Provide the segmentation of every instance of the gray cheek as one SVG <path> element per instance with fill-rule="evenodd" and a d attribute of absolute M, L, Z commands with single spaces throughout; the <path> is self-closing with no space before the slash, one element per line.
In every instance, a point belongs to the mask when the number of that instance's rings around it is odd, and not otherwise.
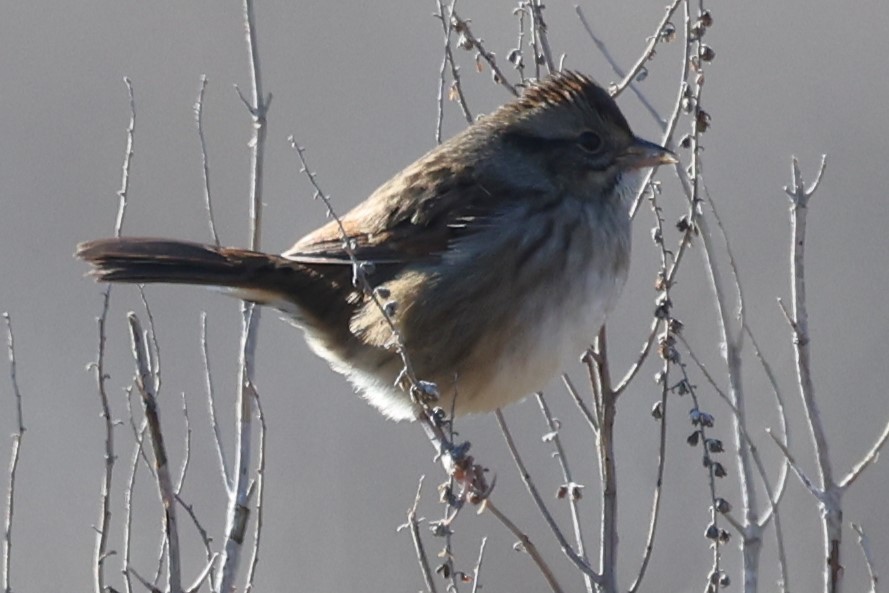
<path fill-rule="evenodd" d="M 616 188 L 621 200 L 628 208 L 638 193 L 641 187 L 648 169 L 635 169 L 622 172 L 618 181 Z"/>
<path fill-rule="evenodd" d="M 521 193 L 553 192 L 557 191 L 547 167 L 548 160 L 545 153 L 530 154 L 511 147 L 506 148 L 477 164 L 476 168 L 477 182 L 489 191 L 503 191 Z"/>

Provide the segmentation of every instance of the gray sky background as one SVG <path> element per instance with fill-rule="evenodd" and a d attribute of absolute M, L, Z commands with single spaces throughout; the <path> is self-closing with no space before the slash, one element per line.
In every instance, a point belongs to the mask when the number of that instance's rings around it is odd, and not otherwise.
<path fill-rule="evenodd" d="M 0 7 L 0 309 L 12 314 L 27 425 L 17 492 L 13 584 L 18 591 L 88 590 L 104 447 L 98 401 L 87 363 L 95 359 L 100 290 L 71 257 L 76 242 L 112 233 L 129 110 L 123 75 L 134 81 L 137 110 L 135 152 L 125 233 L 207 240 L 198 145 L 192 110 L 201 75 L 206 73 L 205 124 L 217 221 L 224 243 L 245 244 L 250 121 L 231 85 L 249 88 L 239 5 L 234 2 L 37 1 Z M 733 242 L 746 292 L 750 319 L 791 403 L 798 455 L 808 471 L 815 472 L 794 387 L 789 332 L 774 299 L 789 296 L 787 198 L 791 154 L 797 154 L 810 181 L 824 152 L 830 157 L 824 183 L 810 206 L 808 266 L 816 390 L 827 421 L 837 471 L 843 473 L 870 445 L 889 415 L 885 388 L 889 226 L 886 40 L 889 6 L 879 0 L 709 3 L 716 22 L 706 37 L 718 56 L 707 69 L 703 103 L 713 119 L 705 138 L 704 174 Z M 325 220 L 285 139 L 294 133 L 341 213 L 434 144 L 437 82 L 443 42 L 432 2 L 336 2 L 316 1 L 257 3 L 264 83 L 274 95 L 269 120 L 264 247 L 277 252 Z M 348 385 L 308 352 L 299 333 L 267 312 L 261 324 L 258 383 L 270 427 L 266 525 L 258 586 L 262 589 L 413 591 L 423 588 L 408 534 L 395 532 L 411 502 L 419 474 L 427 473 L 425 517 L 437 518 L 434 487 L 444 478 L 419 427 L 386 421 L 351 393 Z M 238 303 L 197 289 L 153 287 L 147 293 L 156 319 L 164 371 L 163 416 L 178 456 L 180 392 L 189 398 L 194 438 L 191 476 L 185 491 L 218 539 L 224 503 L 206 422 L 199 344 L 200 312 L 207 311 L 217 394 L 229 435 L 235 375 Z M 665 514 L 646 590 L 699 591 L 710 564 L 706 541 L 707 493 L 698 451 L 684 446 L 690 400 L 673 401 Z M 647 414 L 658 389 L 644 376 L 621 402 L 619 418 L 623 582 L 635 572 L 644 537 L 655 463 L 656 427 Z M 498 474 L 497 503 L 527 526 L 572 591 L 580 586 L 519 485 L 492 418 L 481 417 L 460 424 L 478 457 Z M 648 238 L 652 214 L 644 208 L 637 222 L 633 272 L 624 298 L 610 325 L 611 349 L 620 370 L 633 359 L 650 320 L 656 254 Z M 491 534 L 483 581 L 489 590 L 542 590 L 545 584 L 493 519 L 468 512 L 457 523 L 461 567 L 471 569 L 481 533 Z M 620 64 L 631 65 L 662 14 L 662 0 L 583 2 L 585 12 Z M 795 589 L 811 590 L 821 579 L 816 507 L 792 478 L 784 513 Z M 889 516 L 884 509 L 889 476 L 884 462 L 873 467 L 846 497 L 846 519 L 866 526 L 883 573 L 889 572 Z M 711 366 L 719 368 L 713 312 L 695 250 L 674 296 L 692 341 Z M 584 32 L 570 3 L 550 2 L 546 13 L 555 52 L 567 54 L 566 64 L 606 83 L 616 78 Z M 126 418 L 123 393 L 132 375 L 124 313 L 141 307 L 134 288 L 115 289 L 108 330 L 110 386 L 117 418 Z M 460 12 L 502 61 L 517 41 L 512 2 L 464 2 Z M 507 410 L 543 491 L 555 490 L 559 472 L 539 438 L 545 431 L 532 401 Z M 574 454 L 573 463 L 594 504 L 593 440 L 576 421 L 568 398 L 554 386 L 551 398 Z M 155 494 L 141 469 L 134 552 L 140 572 L 151 575 L 160 522 Z M 746 377 L 755 432 L 775 474 L 778 460 L 762 429 L 777 426 L 762 373 L 751 363 Z M 661 48 L 642 89 L 664 113 L 671 107 L 680 46 Z M 508 98 L 460 52 L 463 76 L 475 114 L 489 111 Z M 629 92 L 619 100 L 637 133 L 656 140 L 657 128 Z M 864 567 L 849 530 L 844 551 L 849 590 L 863 588 Z M 706 403 L 718 416 L 717 435 L 728 441 L 729 414 L 695 372 Z M 0 370 L 0 429 L 12 431 L 13 405 L 5 370 Z M 123 485 L 131 440 L 128 426 L 119 427 L 117 487 Z M 684 202 L 664 175 L 668 222 L 676 219 Z M 768 536 L 763 591 L 774 588 L 773 539 Z M 447 104 L 446 135 L 463 127 L 455 104 Z M 189 535 L 189 578 L 197 572 L 200 552 Z M 734 480 L 719 485 L 739 505 Z M 114 502 L 116 527 L 123 516 L 119 489 Z M 110 560 L 109 581 L 118 586 L 116 560 Z M 735 567 L 737 553 L 730 543 L 725 557 Z M 9 440 L 1 440 L 0 457 L 7 459 Z M 121 550 L 118 529 L 111 547 Z"/>

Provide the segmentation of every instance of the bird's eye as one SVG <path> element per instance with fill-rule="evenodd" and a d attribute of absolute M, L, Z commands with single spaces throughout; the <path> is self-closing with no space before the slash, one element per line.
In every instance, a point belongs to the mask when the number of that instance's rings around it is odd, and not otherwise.
<path fill-rule="evenodd" d="M 603 141 L 600 135 L 591 131 L 586 131 L 580 134 L 577 141 L 581 148 L 591 153 L 595 153 L 601 150 L 603 146 Z"/>

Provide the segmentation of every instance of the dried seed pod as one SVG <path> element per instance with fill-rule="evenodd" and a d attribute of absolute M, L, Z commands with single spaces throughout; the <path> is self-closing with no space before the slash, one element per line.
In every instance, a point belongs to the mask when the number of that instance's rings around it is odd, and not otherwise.
<path fill-rule="evenodd" d="M 696 126 L 697 130 L 701 133 L 706 132 L 710 126 L 711 122 L 711 117 L 708 112 L 702 109 L 698 109 L 696 116 Z"/>
<path fill-rule="evenodd" d="M 711 46 L 707 45 L 702 45 L 700 52 L 701 60 L 705 62 L 711 62 L 715 57 L 715 50 Z"/>
<path fill-rule="evenodd" d="M 731 504 L 725 499 L 721 497 L 717 497 L 714 502 L 714 507 L 716 511 L 722 514 L 726 514 L 732 510 Z"/>
<path fill-rule="evenodd" d="M 661 420 L 664 414 L 663 405 L 662 401 L 658 401 L 652 406 L 651 413 L 652 417 L 657 420 Z"/>

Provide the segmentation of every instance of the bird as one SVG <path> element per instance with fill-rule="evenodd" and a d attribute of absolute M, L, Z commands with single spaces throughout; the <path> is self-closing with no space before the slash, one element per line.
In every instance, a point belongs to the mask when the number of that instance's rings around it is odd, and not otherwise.
<path fill-rule="evenodd" d="M 399 384 L 404 365 L 398 345 L 409 361 L 416 378 L 436 387 L 437 405 L 456 416 L 493 411 L 538 391 L 588 347 L 617 301 L 627 278 L 631 249 L 630 207 L 645 169 L 678 161 L 673 151 L 635 135 L 611 95 L 589 76 L 565 70 L 531 84 L 517 98 L 482 117 L 399 172 L 341 218 L 322 225 L 280 255 L 171 239 L 119 237 L 79 243 L 75 255 L 91 265 L 90 275 L 102 282 L 191 284 L 214 287 L 240 299 L 276 308 L 303 331 L 310 348 L 350 381 L 359 394 L 391 420 L 418 419 L 421 403 Z M 355 282 L 356 262 L 367 283 Z"/>

